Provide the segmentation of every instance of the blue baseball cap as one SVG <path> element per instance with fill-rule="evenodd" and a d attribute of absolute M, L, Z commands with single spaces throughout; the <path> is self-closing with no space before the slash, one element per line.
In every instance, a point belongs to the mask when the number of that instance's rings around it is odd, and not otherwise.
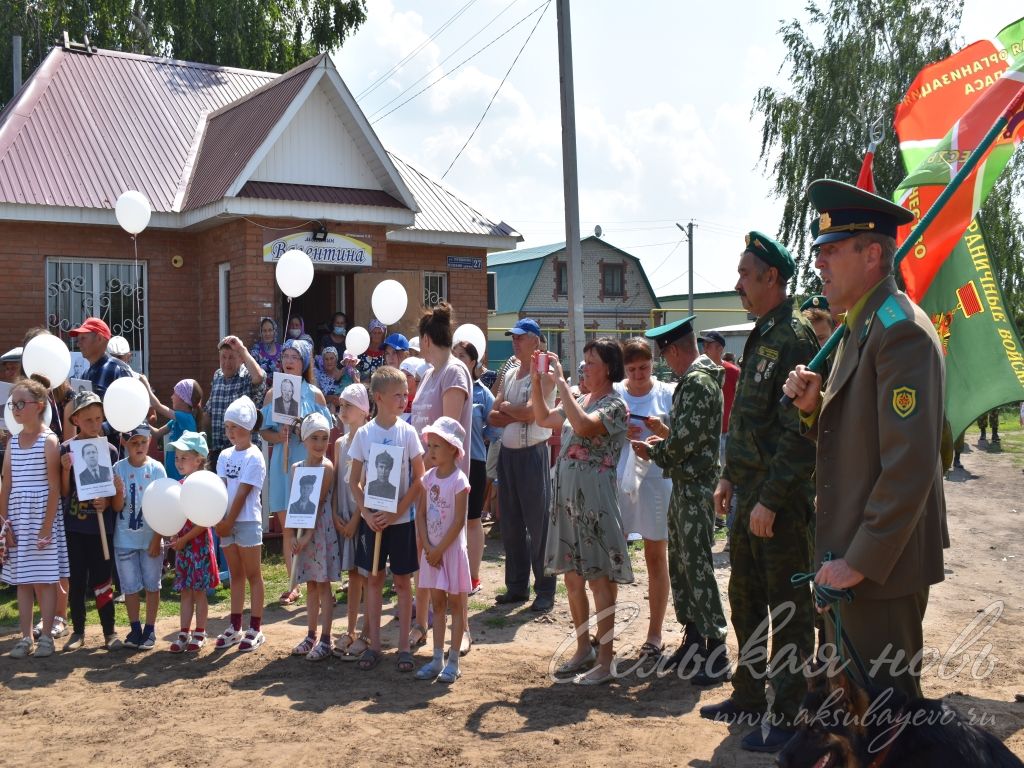
<path fill-rule="evenodd" d="M 539 338 L 543 338 L 539 324 L 534 320 L 530 318 L 524 318 L 516 322 L 513 328 L 505 332 L 506 336 L 512 335 L 519 336 L 524 334 L 531 333 L 535 335 Z"/>
<path fill-rule="evenodd" d="M 399 333 L 393 333 L 384 340 L 382 347 L 391 347 L 397 351 L 408 351 L 410 347 L 408 339 L 403 335 Z"/>

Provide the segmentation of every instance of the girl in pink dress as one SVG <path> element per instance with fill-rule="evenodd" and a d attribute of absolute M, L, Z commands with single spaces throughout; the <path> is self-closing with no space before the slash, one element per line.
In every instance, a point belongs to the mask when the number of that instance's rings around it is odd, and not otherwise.
<path fill-rule="evenodd" d="M 421 479 L 422 490 L 416 513 L 417 535 L 423 547 L 420 557 L 419 589 L 430 589 L 434 617 L 433 630 L 434 649 L 432 660 L 417 671 L 417 679 L 452 683 L 461 676 L 458 651 L 465 630 L 464 621 L 467 596 L 471 589 L 471 581 L 465 529 L 470 485 L 467 475 L 456 465 L 465 456 L 466 431 L 457 420 L 443 416 L 422 430 L 422 438 L 427 442 L 427 456 L 432 467 Z M 444 618 L 450 608 L 452 618 L 451 652 L 446 665 L 443 658 L 444 637 L 446 628 Z"/>

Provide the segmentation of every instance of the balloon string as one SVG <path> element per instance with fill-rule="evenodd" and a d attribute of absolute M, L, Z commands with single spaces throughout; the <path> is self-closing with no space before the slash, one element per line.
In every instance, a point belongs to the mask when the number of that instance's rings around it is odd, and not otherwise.
<path fill-rule="evenodd" d="M 292 305 L 292 297 L 288 296 L 288 307 L 286 315 L 286 319 L 283 331 L 282 344 L 287 341 L 288 337 L 288 328 L 290 321 L 290 317 Z"/>

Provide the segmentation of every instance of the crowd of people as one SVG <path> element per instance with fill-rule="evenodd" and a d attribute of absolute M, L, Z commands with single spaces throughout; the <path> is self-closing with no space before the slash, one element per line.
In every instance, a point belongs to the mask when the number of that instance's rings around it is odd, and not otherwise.
<path fill-rule="evenodd" d="M 563 577 L 576 634 L 575 649 L 553 672 L 582 686 L 606 683 L 615 678 L 614 625 L 618 586 L 634 581 L 628 538 L 642 538 L 649 579 L 649 618 L 639 659 L 684 671 L 695 686 L 732 685 L 730 697 L 701 709 L 701 716 L 726 722 L 771 716 L 742 739 L 743 749 L 776 752 L 790 738 L 805 685 L 799 664 L 838 644 L 837 622 L 817 619 L 813 593 L 800 574 L 836 594 L 856 587 L 856 599 L 830 607 L 865 661 L 918 654 L 929 585 L 942 579 L 942 548 L 947 545 L 939 447 L 942 428 L 942 353 L 930 321 L 897 289 L 890 275 L 896 228 L 910 214 L 882 198 L 832 181 L 812 184 L 810 200 L 822 214 L 814 229 L 815 258 L 828 294 L 796 308 L 786 289 L 796 267 L 786 248 L 761 232 L 749 232 L 739 259 L 737 293 L 756 320 L 738 368 L 725 358 L 725 339 L 715 332 L 699 337 L 689 316 L 622 342 L 604 337 L 589 341 L 572 382 L 533 319 L 522 318 L 509 331 L 514 355 L 497 371 L 486 371 L 473 344 L 453 344 L 454 310 L 445 303 L 423 313 L 415 341 L 371 321 L 369 350 L 357 358 L 343 352 L 347 318 L 340 312 L 318 344 L 294 316 L 282 341 L 274 319 L 264 318 L 251 351 L 235 336 L 225 337 L 207 397 L 194 378 L 177 382 L 168 407 L 152 394 L 156 421 L 117 436 L 104 425 L 102 393 L 131 368 L 110 354 L 110 331 L 94 317 L 71 332 L 89 365 L 92 392 L 74 393 L 35 378 L 16 378 L 11 397 L 21 433 L 8 442 L 0 504 L 7 547 L 2 579 L 17 586 L 21 637 L 10 655 L 45 657 L 68 632 L 65 651 L 83 646 L 86 594 L 95 595 L 106 648 L 152 648 L 164 543 L 139 514 L 144 489 L 159 476 L 184 478 L 209 465 L 228 485 L 229 509 L 212 530 L 188 522 L 168 544 L 176 552 L 174 587 L 181 592 L 181 628 L 169 650 L 195 652 L 207 642 L 207 590 L 219 584 L 218 548 L 230 573 L 231 611 L 215 647 L 251 651 L 264 643 L 261 490 L 267 480 L 268 513 L 282 530 L 291 583 L 305 586 L 309 626 L 293 652 L 315 662 L 334 654 L 370 671 L 380 663 L 383 589 L 390 576 L 398 601 L 397 669 L 423 679 L 454 683 L 472 643 L 466 598 L 478 590 L 484 541 L 481 517 L 489 487 L 495 487 L 505 559 L 502 605 L 528 602 L 537 614 L 553 610 L 558 576 Z M 116 478 L 114 495 L 84 500 L 71 469 L 71 444 L 107 435 Z M 292 476 L 302 469 L 323 470 L 319 499 L 302 498 L 317 509 L 315 527 L 291 530 L 285 525 Z M 711 555 L 717 521 L 728 519 L 731 567 L 727 599 L 740 653 L 735 669 L 725 644 L 728 625 Z M 904 696 L 920 695 L 919 668 L 879 664 L 871 681 Z M 299 378 L 294 420 L 278 423 L 268 381 L 279 371 Z M 838 321 L 846 332 L 825 376 L 806 367 Z M 112 564 L 116 564 L 131 626 L 123 642 L 114 627 Z M 332 584 L 348 578 L 346 630 L 334 634 Z M 662 627 L 669 600 L 684 631 L 683 643 L 667 654 Z M 154 437 L 167 433 L 172 447 L 162 467 L 149 456 Z M 677 380 L 667 385 L 652 376 L 655 349 Z M 432 658 L 416 670 L 414 650 L 432 641 Z M 446 615 L 451 614 L 450 652 L 445 659 Z M 299 597 L 298 586 L 279 596 L 287 604 Z M 250 625 L 241 625 L 247 587 Z M 257 445 L 270 444 L 269 466 Z M 780 404 L 783 391 L 798 407 Z"/>

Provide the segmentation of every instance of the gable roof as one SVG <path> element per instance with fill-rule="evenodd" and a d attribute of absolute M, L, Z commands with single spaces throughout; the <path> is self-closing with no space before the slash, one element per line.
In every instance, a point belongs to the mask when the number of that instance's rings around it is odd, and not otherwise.
<path fill-rule="evenodd" d="M 115 199 L 126 189 L 138 189 L 150 200 L 154 213 L 152 227 L 184 227 L 223 212 L 246 206 L 257 212 L 284 201 L 304 205 L 301 215 L 320 216 L 324 206 L 351 206 L 360 214 L 378 211 L 379 221 L 415 228 L 415 241 L 432 243 L 470 239 L 464 244 L 505 249 L 522 238 L 507 224 L 490 221 L 442 185 L 386 152 L 326 53 L 282 75 L 96 49 L 89 53 L 56 46 L 0 115 L 0 219 L 62 221 L 113 224 Z M 248 179 L 315 88 L 327 96 L 380 188 L 368 190 Z M 390 234 L 404 240 L 402 229 Z"/>
<path fill-rule="evenodd" d="M 500 284 L 497 313 L 519 312 L 524 305 L 546 258 L 565 251 L 566 242 L 562 242 L 489 254 L 487 258 L 488 270 L 496 272 Z M 660 305 L 639 258 L 611 244 L 595 235 L 581 239 L 581 244 L 590 241 L 596 241 L 602 245 L 635 262 L 638 271 L 656 307 Z"/>

